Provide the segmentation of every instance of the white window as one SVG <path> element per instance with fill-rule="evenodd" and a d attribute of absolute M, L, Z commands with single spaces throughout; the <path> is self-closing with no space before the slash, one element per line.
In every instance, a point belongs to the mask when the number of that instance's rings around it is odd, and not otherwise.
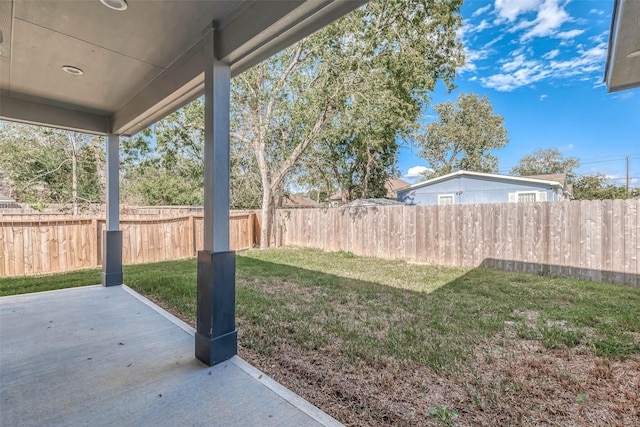
<path fill-rule="evenodd" d="M 526 203 L 547 201 L 547 191 L 524 191 L 522 192 L 515 192 L 509 193 L 509 203 Z"/>
<path fill-rule="evenodd" d="M 517 194 L 517 201 L 518 203 L 522 203 L 535 202 L 537 193 L 535 192 L 521 192 Z"/>
<path fill-rule="evenodd" d="M 454 194 L 445 194 L 441 195 L 438 195 L 438 205 L 445 205 L 454 204 Z"/>

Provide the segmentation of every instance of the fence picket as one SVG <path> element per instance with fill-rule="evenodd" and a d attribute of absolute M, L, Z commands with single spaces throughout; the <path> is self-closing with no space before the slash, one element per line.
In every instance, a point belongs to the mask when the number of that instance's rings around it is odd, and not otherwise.
<path fill-rule="evenodd" d="M 282 245 L 309 246 L 323 249 L 351 251 L 355 253 L 389 259 L 400 258 L 445 265 L 470 266 L 482 265 L 505 270 L 541 273 L 591 280 L 603 280 L 638 285 L 640 270 L 640 213 L 639 200 L 629 201 L 581 201 L 522 204 L 512 203 L 487 205 L 407 206 L 397 206 L 348 209 L 299 209 L 290 211 L 290 217 L 282 219 L 287 230 Z M 306 223 L 310 217 L 323 225 L 320 229 L 331 235 L 325 237 L 330 244 L 314 242 L 312 227 L 304 228 L 291 226 L 297 223 Z"/>

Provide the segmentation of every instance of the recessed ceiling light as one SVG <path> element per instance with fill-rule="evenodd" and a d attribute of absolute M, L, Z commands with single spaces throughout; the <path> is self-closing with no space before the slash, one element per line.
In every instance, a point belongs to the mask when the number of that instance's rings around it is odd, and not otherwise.
<path fill-rule="evenodd" d="M 100 0 L 101 3 L 110 8 L 115 10 L 122 11 L 126 10 L 128 6 L 126 1 L 124 0 Z"/>
<path fill-rule="evenodd" d="M 62 67 L 63 70 L 68 73 L 75 76 L 79 76 L 83 74 L 83 70 L 74 66 L 66 65 Z"/>
<path fill-rule="evenodd" d="M 626 57 L 630 59 L 633 58 L 640 57 L 640 48 L 639 50 L 633 51 L 627 54 Z"/>

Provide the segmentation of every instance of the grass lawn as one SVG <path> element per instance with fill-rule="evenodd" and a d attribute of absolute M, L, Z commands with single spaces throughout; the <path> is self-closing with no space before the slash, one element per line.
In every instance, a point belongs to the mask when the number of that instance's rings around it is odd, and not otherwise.
<path fill-rule="evenodd" d="M 640 288 L 479 269 L 449 268 L 359 257 L 343 252 L 331 253 L 302 249 L 273 249 L 240 252 L 237 261 L 237 313 L 241 356 L 343 422 L 354 425 L 448 425 L 528 425 L 545 423 L 551 425 L 630 425 L 640 417 Z M 195 319 L 196 260 L 183 260 L 125 267 L 125 283 L 193 324 Z M 0 278 L 0 295 L 5 295 L 100 283 L 99 270 L 87 270 L 64 274 L 24 278 Z"/>

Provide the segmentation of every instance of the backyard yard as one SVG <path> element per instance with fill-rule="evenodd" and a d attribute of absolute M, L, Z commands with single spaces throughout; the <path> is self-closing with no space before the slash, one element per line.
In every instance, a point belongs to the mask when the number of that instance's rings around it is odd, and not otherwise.
<path fill-rule="evenodd" d="M 346 425 L 374 426 L 379 425 L 575 425 L 640 425 L 640 288 L 483 269 L 453 268 L 353 256 L 350 252 L 325 253 L 317 250 L 287 248 L 238 252 L 237 265 L 237 323 L 241 357 Z M 194 326 L 196 312 L 196 261 L 189 259 L 125 267 L 125 283 Z M 0 296 L 75 286 L 99 284 L 100 272 L 94 269 L 54 275 L 0 279 Z"/>

